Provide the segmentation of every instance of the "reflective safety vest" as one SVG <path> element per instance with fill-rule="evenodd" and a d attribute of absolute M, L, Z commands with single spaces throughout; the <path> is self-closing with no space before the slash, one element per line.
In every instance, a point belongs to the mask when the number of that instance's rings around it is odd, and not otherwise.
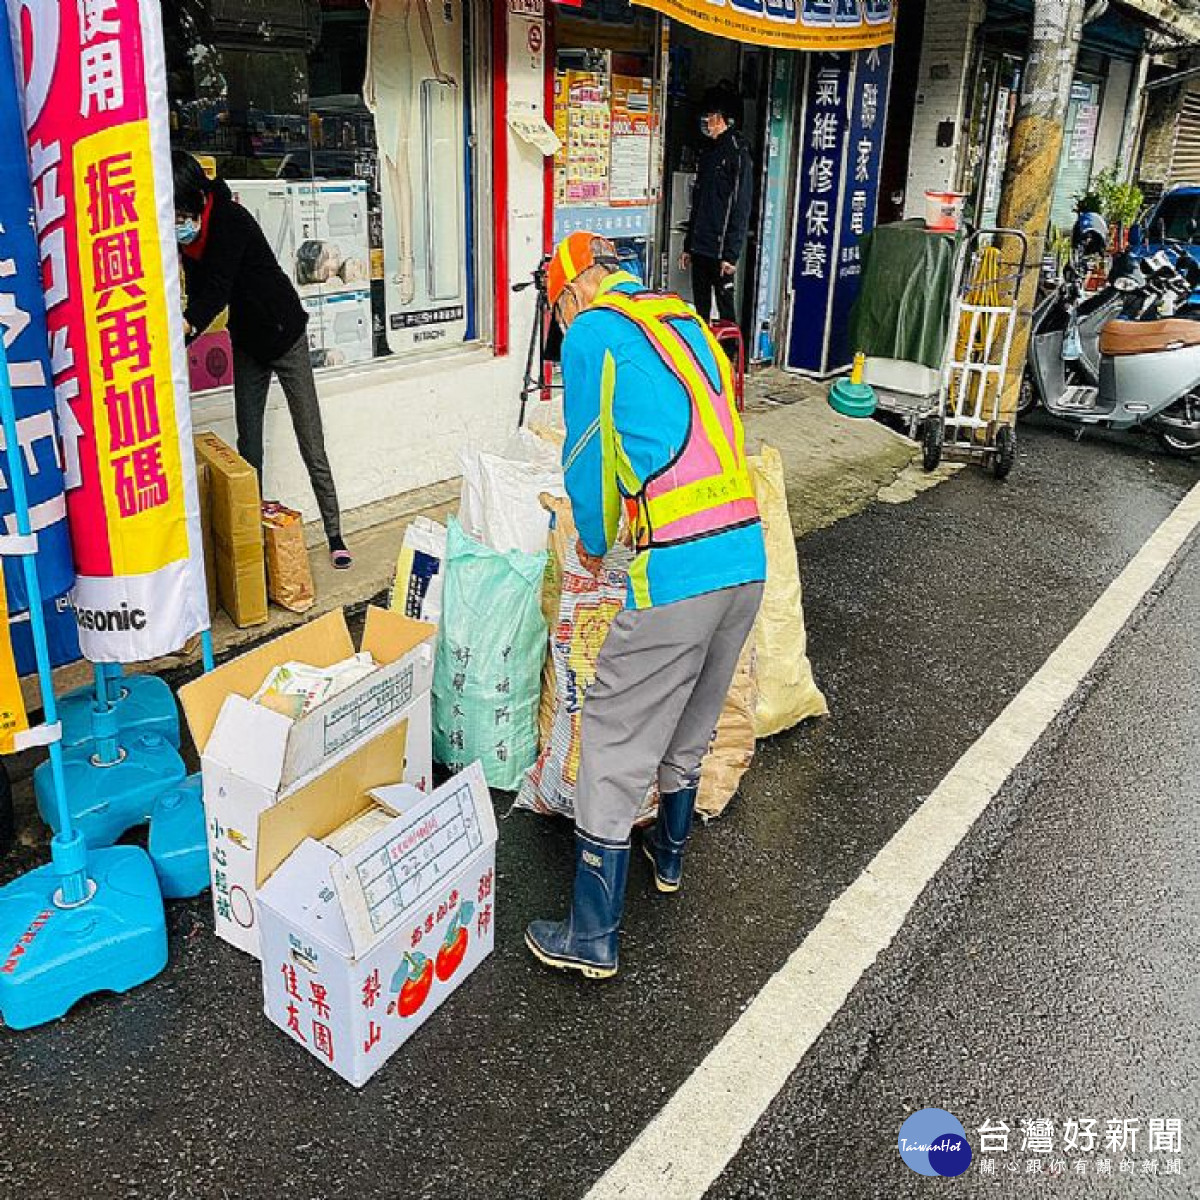
<path fill-rule="evenodd" d="M 610 291 L 596 298 L 590 307 L 616 312 L 636 324 L 670 372 L 682 383 L 691 405 L 688 437 L 673 459 L 650 479 L 638 481 L 625 454 L 613 419 L 613 389 L 604 388 L 600 425 L 607 459 L 616 464 L 617 476 L 626 497 L 638 549 L 647 549 L 692 541 L 757 521 L 759 517 L 745 458 L 743 425 L 736 411 L 729 360 L 705 324 L 680 297 L 647 292 L 632 294 Z M 684 322 L 696 324 L 702 331 L 718 368 L 719 379 L 716 385 L 678 328 Z"/>

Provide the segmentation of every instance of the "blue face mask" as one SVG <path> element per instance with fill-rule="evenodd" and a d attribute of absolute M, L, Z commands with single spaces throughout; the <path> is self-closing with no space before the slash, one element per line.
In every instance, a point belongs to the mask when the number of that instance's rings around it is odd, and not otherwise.
<path fill-rule="evenodd" d="M 199 222 L 191 217 L 181 222 L 177 222 L 175 226 L 175 234 L 178 245 L 186 246 L 194 243 L 199 236 L 201 231 Z"/>

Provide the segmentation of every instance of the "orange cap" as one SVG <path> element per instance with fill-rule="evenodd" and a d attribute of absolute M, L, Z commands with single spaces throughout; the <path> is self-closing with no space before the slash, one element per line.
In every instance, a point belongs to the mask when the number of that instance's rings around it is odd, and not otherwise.
<path fill-rule="evenodd" d="M 600 259 L 610 258 L 615 262 L 617 257 L 615 247 L 607 240 L 589 231 L 577 231 L 569 235 L 558 244 L 547 268 L 547 296 L 551 309 L 555 307 L 565 287 Z"/>

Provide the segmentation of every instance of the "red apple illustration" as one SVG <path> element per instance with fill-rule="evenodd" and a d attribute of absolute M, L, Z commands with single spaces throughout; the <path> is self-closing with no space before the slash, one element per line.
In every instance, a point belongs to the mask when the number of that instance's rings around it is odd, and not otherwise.
<path fill-rule="evenodd" d="M 420 952 L 405 953 L 403 961 L 392 980 L 392 988 L 396 987 L 398 981 L 403 980 L 396 999 L 388 1004 L 388 1015 L 394 1013 L 401 1018 L 410 1017 L 422 1007 L 431 990 L 434 973 L 434 963 Z"/>
<path fill-rule="evenodd" d="M 445 940 L 436 957 L 436 974 L 440 981 L 447 982 L 453 975 L 461 964 L 465 956 L 469 940 L 467 927 L 474 912 L 474 906 L 466 901 L 460 908 L 448 926 Z"/>

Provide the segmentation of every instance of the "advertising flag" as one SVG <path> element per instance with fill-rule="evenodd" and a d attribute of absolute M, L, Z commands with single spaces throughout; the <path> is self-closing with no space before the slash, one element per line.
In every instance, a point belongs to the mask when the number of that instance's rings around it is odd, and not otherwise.
<path fill-rule="evenodd" d="M 63 486 L 62 459 L 57 435 L 54 388 L 50 361 L 40 263 L 16 73 L 9 39 L 0 36 L 0 331 L 8 361 L 21 465 L 32 533 L 37 535 L 40 596 L 55 666 L 80 657 L 68 595 L 75 579 Z M 29 601 L 20 557 L 12 556 L 4 559 L 3 572 L 7 593 L 9 622 L 0 627 L 0 638 L 9 629 L 17 669 L 24 675 L 35 670 L 29 626 Z M 18 533 L 8 459 L 0 456 L 0 532 L 10 536 Z M 4 451 L 4 433 L 0 428 L 0 451 Z"/>
<path fill-rule="evenodd" d="M 82 652 L 92 661 L 133 662 L 171 653 L 208 624 L 178 277 L 161 20 L 157 0 L 6 0 L 19 73 L 66 488 L 67 513 L 77 576 L 72 598 Z"/>

